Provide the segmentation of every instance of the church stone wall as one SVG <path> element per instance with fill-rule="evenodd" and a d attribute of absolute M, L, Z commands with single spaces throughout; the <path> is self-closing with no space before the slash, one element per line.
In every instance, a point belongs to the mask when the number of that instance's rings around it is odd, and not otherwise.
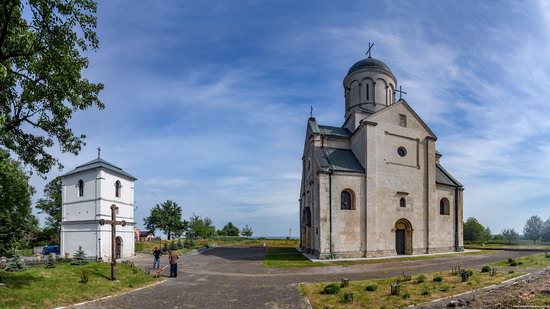
<path fill-rule="evenodd" d="M 62 192 L 62 198 L 63 202 L 62 207 L 62 220 L 69 221 L 94 220 L 96 216 L 96 199 L 99 194 L 97 183 L 97 179 L 98 175 L 97 171 L 89 171 L 81 174 L 68 176 L 63 179 Z M 84 185 L 84 194 L 82 197 L 78 196 L 78 181 L 83 179 Z"/>
<path fill-rule="evenodd" d="M 436 204 L 433 211 L 431 212 L 432 220 L 430 220 L 430 252 L 443 252 L 454 251 L 455 241 L 455 232 L 454 228 L 455 224 L 455 188 L 441 185 L 437 185 L 436 194 Z M 449 202 L 449 215 L 440 214 L 440 202 L 442 198 L 447 198 Z"/>

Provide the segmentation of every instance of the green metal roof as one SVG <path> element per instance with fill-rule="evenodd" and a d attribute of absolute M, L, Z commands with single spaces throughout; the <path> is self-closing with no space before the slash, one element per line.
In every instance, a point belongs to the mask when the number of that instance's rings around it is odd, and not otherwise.
<path fill-rule="evenodd" d="M 322 125 L 318 125 L 319 130 L 321 134 L 326 135 L 342 137 L 350 137 L 351 133 L 348 129 L 339 127 L 328 126 Z"/>
<path fill-rule="evenodd" d="M 352 151 L 348 149 L 326 148 L 316 148 L 315 153 L 321 165 L 321 168 L 328 171 L 331 169 L 334 171 L 351 172 L 364 173 L 364 170 L 361 164 L 355 156 Z"/>
<path fill-rule="evenodd" d="M 137 178 L 126 172 L 120 168 L 111 163 L 99 158 L 93 160 L 76 167 L 76 168 L 62 175 L 63 177 L 79 173 L 85 171 L 104 168 L 104 169 L 120 175 L 128 178 L 132 180 L 137 180 Z"/>
<path fill-rule="evenodd" d="M 463 185 L 459 182 L 448 172 L 439 164 L 436 164 L 436 183 L 455 187 L 463 187 Z"/>

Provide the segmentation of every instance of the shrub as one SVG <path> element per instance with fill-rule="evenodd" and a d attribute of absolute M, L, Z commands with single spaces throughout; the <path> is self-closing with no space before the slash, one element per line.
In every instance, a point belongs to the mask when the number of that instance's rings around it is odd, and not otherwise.
<path fill-rule="evenodd" d="M 472 276 L 473 275 L 473 271 L 469 269 L 465 270 L 462 270 L 462 273 L 466 273 L 468 276 Z"/>
<path fill-rule="evenodd" d="M 26 266 L 24 261 L 22 257 L 20 255 L 19 250 L 13 250 L 13 257 L 11 261 L 7 264 L 5 270 L 9 272 L 21 272 L 26 270 Z"/>
<path fill-rule="evenodd" d="M 177 244 L 177 249 L 183 249 L 184 247 L 184 245 L 181 239 L 178 239 Z"/>
<path fill-rule="evenodd" d="M 89 280 L 90 273 L 86 270 L 82 270 L 81 275 L 81 283 L 87 283 Z"/>
<path fill-rule="evenodd" d="M 378 289 L 378 285 L 374 284 L 371 284 L 366 286 L 366 291 L 369 291 L 373 292 L 377 290 Z"/>
<path fill-rule="evenodd" d="M 430 295 L 431 293 L 428 287 L 426 286 L 425 286 L 422 291 L 421 294 L 422 295 L 427 296 L 425 295 Z"/>
<path fill-rule="evenodd" d="M 441 275 L 437 275 L 433 277 L 433 281 L 436 282 L 441 282 L 443 281 L 443 277 Z"/>
<path fill-rule="evenodd" d="M 428 278 L 425 275 L 421 274 L 422 275 L 417 276 L 415 280 L 417 282 L 415 283 L 419 283 L 426 282 L 424 281 Z"/>
<path fill-rule="evenodd" d="M 163 246 L 161 250 L 163 253 L 169 252 L 168 251 L 168 244 L 166 240 L 163 244 Z"/>
<path fill-rule="evenodd" d="M 490 266 L 486 265 L 482 267 L 481 270 L 482 273 L 490 272 L 491 268 Z"/>
<path fill-rule="evenodd" d="M 511 274 L 516 272 L 513 270 L 509 270 L 508 273 Z"/>
<path fill-rule="evenodd" d="M 404 292 L 406 293 L 403 293 L 401 297 L 403 298 L 401 299 L 406 299 L 410 298 L 410 293 L 408 292 Z"/>
<path fill-rule="evenodd" d="M 189 238 L 188 237 L 185 241 L 184 246 L 184 248 L 188 249 L 192 249 L 195 245 L 195 243 L 193 239 Z"/>
<path fill-rule="evenodd" d="M 523 265 L 523 263 L 524 262 L 520 261 L 516 263 L 519 265 Z"/>
<path fill-rule="evenodd" d="M 341 302 L 345 304 L 348 304 L 353 303 L 354 297 L 352 292 L 347 292 L 349 293 L 344 293 L 343 297 Z"/>
<path fill-rule="evenodd" d="M 509 257 L 507 261 L 509 263 L 511 263 L 515 261 L 513 258 Z"/>
<path fill-rule="evenodd" d="M 171 241 L 169 246 L 169 250 L 170 250 L 174 251 L 178 249 L 177 243 L 175 241 Z"/>
<path fill-rule="evenodd" d="M 514 261 L 510 263 L 511 264 L 509 265 L 513 267 L 518 266 L 518 262 Z"/>
<path fill-rule="evenodd" d="M 331 294 L 337 294 L 339 293 L 341 288 L 340 287 L 339 285 L 335 283 L 331 283 L 324 287 L 323 292 L 322 290 L 321 294 L 333 295 Z"/>
<path fill-rule="evenodd" d="M 55 268 L 56 266 L 56 262 L 55 255 L 54 253 L 50 253 L 50 254 L 45 260 L 45 268 Z"/>
<path fill-rule="evenodd" d="M 447 285 L 443 285 L 440 289 L 440 291 L 445 292 L 447 292 L 449 290 L 449 286 Z"/>
<path fill-rule="evenodd" d="M 82 248 L 80 245 L 79 248 L 75 253 L 72 258 L 70 264 L 73 265 L 83 265 L 88 263 L 88 261 L 86 255 L 82 249 Z"/>

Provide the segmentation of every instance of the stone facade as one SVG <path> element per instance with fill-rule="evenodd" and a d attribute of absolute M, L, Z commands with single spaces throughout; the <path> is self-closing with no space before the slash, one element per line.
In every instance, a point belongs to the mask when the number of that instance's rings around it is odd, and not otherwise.
<path fill-rule="evenodd" d="M 402 254 L 421 254 L 458 251 L 463 251 L 462 224 L 462 204 L 463 186 L 446 171 L 439 163 L 441 155 L 436 149 L 437 137 L 414 111 L 405 100 L 394 101 L 397 81 L 387 65 L 378 60 L 367 58 L 356 63 L 350 70 L 344 80 L 345 98 L 345 121 L 342 127 L 320 126 L 313 117 L 308 120 L 303 159 L 303 168 L 300 200 L 301 248 L 321 258 L 376 257 Z"/>

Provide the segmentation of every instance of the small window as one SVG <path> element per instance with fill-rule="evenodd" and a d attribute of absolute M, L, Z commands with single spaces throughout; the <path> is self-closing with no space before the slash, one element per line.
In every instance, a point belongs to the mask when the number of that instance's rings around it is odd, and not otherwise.
<path fill-rule="evenodd" d="M 401 199 L 400 197 L 400 201 L 399 203 L 400 207 L 404 207 L 402 208 L 406 207 L 406 200 L 403 196 Z"/>
<path fill-rule="evenodd" d="M 397 151 L 398 155 L 402 157 L 406 156 L 407 152 L 407 150 L 403 147 L 402 146 L 398 148 Z"/>
<path fill-rule="evenodd" d="M 369 100 L 369 85 L 367 82 L 366 87 L 366 99 Z"/>
<path fill-rule="evenodd" d="M 84 184 L 83 180 L 79 180 L 78 183 L 78 195 L 79 197 L 83 197 L 84 195 Z"/>
<path fill-rule="evenodd" d="M 120 181 L 117 180 L 115 183 L 115 197 L 120 197 L 121 195 L 120 193 L 121 189 L 121 185 Z"/>
<path fill-rule="evenodd" d="M 448 199 L 446 198 L 442 198 L 440 202 L 440 215 L 449 215 L 450 213 L 450 204 Z"/>
<path fill-rule="evenodd" d="M 341 209 L 344 210 L 353 210 L 355 209 L 354 200 L 354 196 L 352 191 L 347 189 L 341 192 Z"/>
<path fill-rule="evenodd" d="M 400 122 L 400 126 L 405 127 L 407 126 L 407 122 L 406 115 L 400 114 L 399 114 Z"/>

